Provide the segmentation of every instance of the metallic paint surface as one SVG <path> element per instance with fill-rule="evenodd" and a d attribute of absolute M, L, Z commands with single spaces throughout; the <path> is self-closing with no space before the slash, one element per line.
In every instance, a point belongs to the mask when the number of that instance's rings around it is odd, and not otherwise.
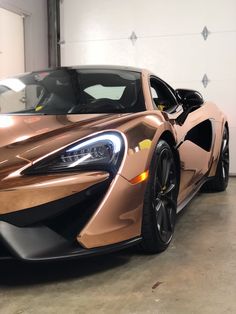
<path fill-rule="evenodd" d="M 2 115 L 1 117 L 8 120 L 8 125 L 0 128 L 0 197 L 1 201 L 0 214 L 18 211 L 72 195 L 108 178 L 109 174 L 101 171 L 53 174 L 45 174 L 33 176 L 23 175 L 22 171 L 37 162 L 57 152 L 66 146 L 90 135 L 108 130 L 116 130 L 121 132 L 126 139 L 126 148 L 122 164 L 108 191 L 92 217 L 77 236 L 77 240 L 84 248 L 92 248 L 121 242 L 141 235 L 142 212 L 143 202 L 147 181 L 133 185 L 129 181 L 145 171 L 149 170 L 151 159 L 156 146 L 161 137 L 168 132 L 172 137 L 177 149 L 176 153 L 180 159 L 180 178 L 178 204 L 182 203 L 194 189 L 201 178 L 205 175 L 214 176 L 220 151 L 223 128 L 227 120 L 224 115 L 213 103 L 207 102 L 200 108 L 189 114 L 183 125 L 179 125 L 175 119 L 183 112 L 181 110 L 172 114 L 165 113 L 154 109 L 150 92 L 149 79 L 151 73 L 143 69 L 142 74 L 142 86 L 147 111 L 138 113 L 122 114 L 98 114 L 51 116 L 18 116 Z M 185 139 L 185 135 L 192 127 L 207 119 L 211 119 L 215 136 L 213 140 L 211 151 L 207 152 L 195 144 Z"/>
<path fill-rule="evenodd" d="M 140 235 L 141 231 L 141 224 L 143 201 L 143 196 L 146 184 L 143 181 L 141 184 L 133 185 L 120 175 L 117 175 L 108 192 L 96 212 L 85 227 L 78 236 L 77 238 L 81 245 L 87 248 L 97 247 L 123 241 Z"/>
<path fill-rule="evenodd" d="M 66 174 L 41 176 L 26 176 L 15 178 L 9 178 L 0 182 L 0 193 L 1 203 L 0 214 L 4 214 L 12 212 L 18 211 L 48 203 L 80 192 L 98 183 L 106 180 L 109 176 L 109 174 L 104 172 L 88 172 L 84 173 Z"/>

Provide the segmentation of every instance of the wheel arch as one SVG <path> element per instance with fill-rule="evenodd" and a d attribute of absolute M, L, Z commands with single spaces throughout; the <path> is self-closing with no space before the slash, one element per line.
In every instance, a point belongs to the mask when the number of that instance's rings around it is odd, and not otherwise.
<path fill-rule="evenodd" d="M 227 119 L 224 124 L 224 125 L 226 128 L 229 134 L 229 127 Z"/>
<path fill-rule="evenodd" d="M 177 179 L 178 185 L 178 189 L 179 191 L 180 179 L 180 157 L 178 152 L 176 148 L 176 142 L 173 135 L 169 130 L 165 130 L 161 135 L 159 139 L 159 140 L 163 140 L 167 142 L 171 149 L 175 160 L 176 167 Z"/>

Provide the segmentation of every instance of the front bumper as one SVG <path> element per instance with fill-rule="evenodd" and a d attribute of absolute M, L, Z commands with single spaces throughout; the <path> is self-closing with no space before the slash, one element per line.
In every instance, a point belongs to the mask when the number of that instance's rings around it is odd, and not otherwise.
<path fill-rule="evenodd" d="M 131 185 L 126 179 L 119 175 L 114 178 L 108 178 L 91 186 L 84 190 L 66 197 L 36 206 L 21 210 L 7 213 L 0 215 L 0 259 L 11 258 L 27 261 L 35 261 L 68 259 L 100 254 L 117 250 L 133 245 L 140 242 L 142 204 L 144 184 Z"/>
<path fill-rule="evenodd" d="M 93 214 L 106 193 L 112 180 L 108 178 L 107 180 L 93 185 L 86 189 L 72 195 L 25 209 L 0 215 L 0 259 L 18 259 L 26 261 L 58 260 L 71 258 L 93 254 L 96 254 L 97 250 L 86 250 L 76 241 L 76 237 L 84 227 Z"/>
<path fill-rule="evenodd" d="M 0 259 L 16 259 L 29 262 L 38 261 L 53 261 L 65 259 L 71 259 L 108 253 L 122 249 L 136 244 L 140 242 L 142 238 L 138 237 L 113 245 L 105 246 L 100 248 L 86 249 L 82 247 L 77 243 L 69 241 L 46 226 L 40 225 L 32 227 L 16 227 L 6 222 L 0 221 L 0 236 L 1 242 L 4 246 L 4 250 L 0 251 Z"/>

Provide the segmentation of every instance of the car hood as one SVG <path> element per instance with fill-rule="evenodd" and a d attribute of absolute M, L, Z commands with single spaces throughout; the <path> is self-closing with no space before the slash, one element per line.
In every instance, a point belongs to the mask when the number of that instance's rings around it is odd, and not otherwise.
<path fill-rule="evenodd" d="M 4 171 L 10 167 L 14 172 L 14 168 L 19 168 L 36 160 L 44 156 L 69 144 L 93 133 L 99 132 L 108 129 L 112 129 L 116 128 L 126 120 L 129 120 L 134 114 L 83 114 L 81 115 L 53 115 L 48 116 L 42 115 L 34 115 L 30 116 L 22 115 L 0 115 L 0 172 Z"/>

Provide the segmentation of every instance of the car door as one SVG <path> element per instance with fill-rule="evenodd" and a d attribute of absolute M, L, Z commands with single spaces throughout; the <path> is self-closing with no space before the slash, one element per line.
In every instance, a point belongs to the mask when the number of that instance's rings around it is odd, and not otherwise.
<path fill-rule="evenodd" d="M 184 112 L 183 106 L 178 102 L 174 94 L 174 90 L 164 82 L 155 77 L 150 77 L 150 83 L 154 106 L 158 109 L 166 113 L 167 120 L 171 120 L 176 132 L 177 147 L 180 159 L 180 182 L 178 203 L 181 203 L 194 189 L 198 183 L 208 171 L 211 160 L 211 149 L 213 141 L 213 120 L 208 118 L 207 109 L 204 105 L 185 115 L 185 119 L 182 120 L 178 117 L 182 117 Z"/>
<path fill-rule="evenodd" d="M 212 146 L 214 142 L 214 134 L 213 132 L 215 123 L 213 119 L 209 119 L 206 107 L 203 105 L 188 114 L 182 124 L 176 124 L 177 138 L 177 145 L 181 163 L 181 177 L 179 199 L 180 202 L 184 200 L 195 188 L 201 181 L 207 173 L 210 167 L 212 160 Z"/>

